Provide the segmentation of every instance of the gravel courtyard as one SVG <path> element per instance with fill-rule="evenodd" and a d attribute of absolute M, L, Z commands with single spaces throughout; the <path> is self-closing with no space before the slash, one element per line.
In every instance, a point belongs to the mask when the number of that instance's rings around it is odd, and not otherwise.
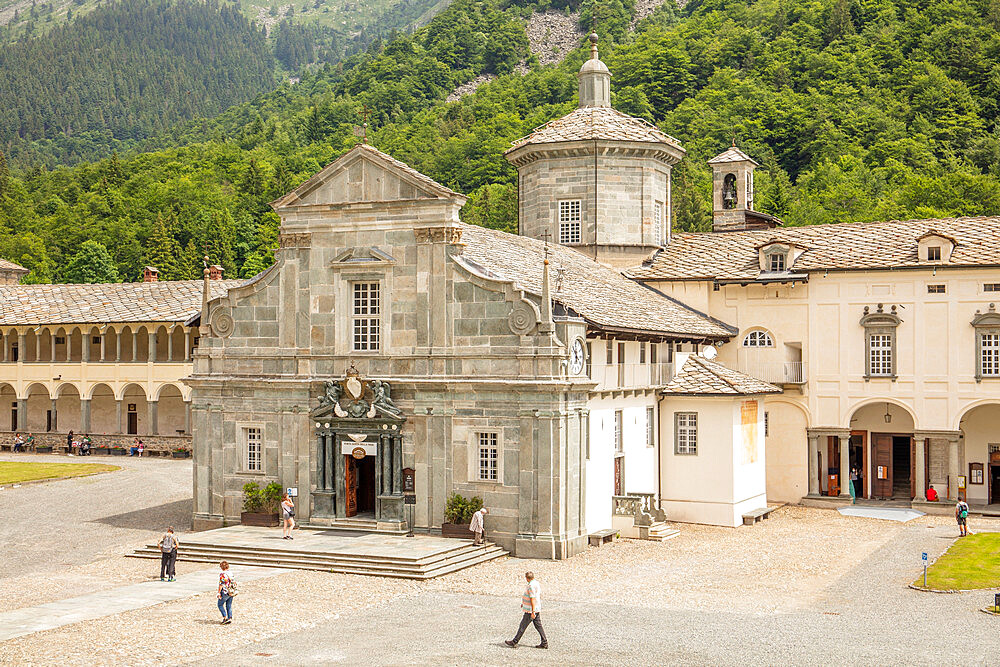
<path fill-rule="evenodd" d="M 737 530 L 680 524 L 681 536 L 662 544 L 625 540 L 561 562 L 503 559 L 424 583 L 293 570 L 243 584 L 234 608 L 235 624 L 219 627 L 212 592 L 0 642 L 0 663 L 57 665 L 250 664 L 518 664 L 529 660 L 546 664 L 870 664 L 991 663 L 1000 648 L 999 619 L 978 612 L 992 597 L 991 593 L 927 594 L 905 588 L 920 572 L 920 551 L 938 556 L 957 534 L 949 517 L 922 517 L 904 524 L 843 516 L 833 511 L 786 506 L 758 525 Z M 191 470 L 186 462 L 117 459 L 124 471 L 95 477 L 0 490 L 0 507 L 11 520 L 0 530 L 0 538 L 16 540 L 0 566 L 0 612 L 157 577 L 157 563 L 120 556 L 158 533 L 164 520 L 186 528 Z M 537 637 L 531 627 L 517 652 L 501 645 L 516 627 L 524 570 L 532 568 L 542 586 L 545 624 L 552 648 L 546 652 L 531 648 Z M 972 530 L 1000 530 L 1000 522 L 974 518 Z M 179 577 L 206 566 L 180 563 Z M 15 511 L 23 507 L 59 509 L 41 514 Z"/>

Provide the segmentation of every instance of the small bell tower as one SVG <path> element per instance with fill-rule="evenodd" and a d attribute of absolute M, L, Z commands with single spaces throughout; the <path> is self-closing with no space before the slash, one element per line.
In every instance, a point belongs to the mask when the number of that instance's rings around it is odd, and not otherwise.
<path fill-rule="evenodd" d="M 754 210 L 754 186 L 753 173 L 758 164 L 751 157 L 736 147 L 735 142 L 729 149 L 708 161 L 713 171 L 713 231 L 718 232 L 769 229 L 781 224 L 777 218 Z"/>

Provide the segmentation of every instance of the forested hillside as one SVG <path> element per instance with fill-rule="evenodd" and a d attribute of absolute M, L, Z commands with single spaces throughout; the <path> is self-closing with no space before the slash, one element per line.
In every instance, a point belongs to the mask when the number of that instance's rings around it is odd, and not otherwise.
<path fill-rule="evenodd" d="M 844 221 L 1000 213 L 1000 1 L 823 0 L 690 1 L 681 12 L 666 4 L 629 32 L 631 3 L 601 2 L 597 12 L 602 56 L 612 70 L 615 107 L 653 122 L 682 141 L 690 153 L 674 174 L 675 227 L 702 230 L 710 227 L 709 171 L 704 161 L 734 140 L 763 164 L 757 175 L 757 206 L 796 225 Z M 250 275 L 268 264 L 277 221 L 265 202 L 295 186 L 356 142 L 363 104 L 371 109 L 369 139 L 374 145 L 471 197 L 462 215 L 469 221 L 512 230 L 515 220 L 515 172 L 501 157 L 512 140 L 573 108 L 582 48 L 557 65 L 542 67 L 528 53 L 522 19 L 531 7 L 458 0 L 423 29 L 395 39 L 229 111 L 213 120 L 187 122 L 155 138 L 155 151 L 49 172 L 33 169 L 0 173 L 0 254 L 32 269 L 31 280 L 66 280 L 65 266 L 86 238 L 107 246 L 119 276 L 135 280 L 143 263 L 156 263 L 164 277 L 194 277 L 204 248 L 233 275 Z M 485 72 L 500 76 L 455 103 L 443 102 L 455 86 Z M 595 5 L 589 0 L 577 9 L 585 26 Z M 180 260 L 165 270 L 164 261 L 179 249 Z M 512 70 L 522 61 L 532 68 L 525 75 Z"/>
<path fill-rule="evenodd" d="M 160 132 L 184 119 L 212 115 L 274 88 L 269 48 L 260 32 L 231 6 L 184 0 L 169 5 L 157 0 L 130 0 L 104 6 L 38 39 L 23 40 L 0 49 L 0 146 L 19 147 L 20 141 L 40 141 L 53 147 L 64 160 L 72 160 L 75 153 L 87 154 L 92 143 L 101 146 L 109 140 L 135 140 Z"/>

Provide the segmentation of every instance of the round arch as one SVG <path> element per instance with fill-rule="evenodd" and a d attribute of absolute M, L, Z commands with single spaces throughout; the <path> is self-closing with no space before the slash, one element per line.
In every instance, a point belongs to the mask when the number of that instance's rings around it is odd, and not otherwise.
<path fill-rule="evenodd" d="M 156 432 L 162 435 L 184 435 L 187 431 L 187 406 L 181 388 L 171 382 L 159 387 L 156 395 L 157 405 L 157 417 Z"/>
<path fill-rule="evenodd" d="M 852 421 L 858 411 L 871 405 L 888 404 L 898 408 L 907 415 L 911 422 L 912 426 L 906 430 L 918 430 L 920 426 L 917 420 L 915 412 L 912 407 L 896 399 L 879 397 L 880 398 L 867 398 L 860 401 L 851 406 L 841 420 L 842 427 L 850 429 Z M 894 411 L 890 410 L 890 414 L 894 418 L 898 415 L 898 411 Z"/>
<path fill-rule="evenodd" d="M 1000 398 L 986 398 L 972 401 L 962 407 L 957 413 L 952 430 L 960 430 L 963 421 L 969 413 L 979 408 L 987 406 L 1000 406 Z"/>
<path fill-rule="evenodd" d="M 769 330 L 762 326 L 754 326 L 748 328 L 741 333 L 740 342 L 740 346 L 744 348 L 776 348 L 775 335 Z"/>
<path fill-rule="evenodd" d="M 129 383 L 122 388 L 120 398 L 122 405 L 123 432 L 132 435 L 144 434 L 149 433 L 149 413 L 147 395 L 144 388 L 140 385 L 135 383 Z"/>
<path fill-rule="evenodd" d="M 51 394 L 48 387 L 41 383 L 36 382 L 27 387 L 24 394 L 27 408 L 26 426 L 28 431 L 37 432 L 46 432 L 52 429 L 53 421 Z"/>
<path fill-rule="evenodd" d="M 97 383 L 91 387 L 89 392 L 90 406 L 90 431 L 93 433 L 108 434 L 120 432 L 117 400 L 112 387 L 104 383 Z"/>
<path fill-rule="evenodd" d="M 18 417 L 17 413 L 18 407 L 17 395 L 15 387 L 9 383 L 4 382 L 0 384 L 0 413 L 0 430 L 6 430 L 7 425 L 10 431 L 14 431 L 18 430 Z"/>
<path fill-rule="evenodd" d="M 133 355 L 135 334 L 130 326 L 126 325 L 117 330 L 118 341 L 119 350 L 118 361 L 125 362 L 132 362 L 136 360 Z"/>
<path fill-rule="evenodd" d="M 962 433 L 964 460 L 959 462 L 959 474 L 967 475 L 966 496 L 971 503 L 980 504 L 1000 503 L 1000 461 L 996 460 L 1000 447 L 1000 440 L 996 428 L 1000 420 L 1000 399 L 974 401 L 966 406 L 959 417 L 956 429 Z"/>
<path fill-rule="evenodd" d="M 79 390 L 75 384 L 68 382 L 64 382 L 57 387 L 54 394 L 56 408 L 53 420 L 53 430 L 64 432 L 73 431 L 78 433 L 82 427 L 81 418 L 81 398 Z"/>

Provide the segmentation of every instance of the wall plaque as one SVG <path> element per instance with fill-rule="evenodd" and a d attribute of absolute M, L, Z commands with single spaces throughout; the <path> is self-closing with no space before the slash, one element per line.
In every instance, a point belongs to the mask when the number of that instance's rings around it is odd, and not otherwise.
<path fill-rule="evenodd" d="M 413 468 L 404 468 L 402 471 L 403 493 L 406 494 L 415 494 L 415 472 Z"/>
<path fill-rule="evenodd" d="M 356 447 L 352 449 L 351 455 L 356 459 L 363 459 L 367 455 L 364 447 Z"/>
<path fill-rule="evenodd" d="M 969 484 L 980 485 L 984 484 L 984 464 L 980 463 L 969 463 L 970 470 L 969 479 Z"/>

